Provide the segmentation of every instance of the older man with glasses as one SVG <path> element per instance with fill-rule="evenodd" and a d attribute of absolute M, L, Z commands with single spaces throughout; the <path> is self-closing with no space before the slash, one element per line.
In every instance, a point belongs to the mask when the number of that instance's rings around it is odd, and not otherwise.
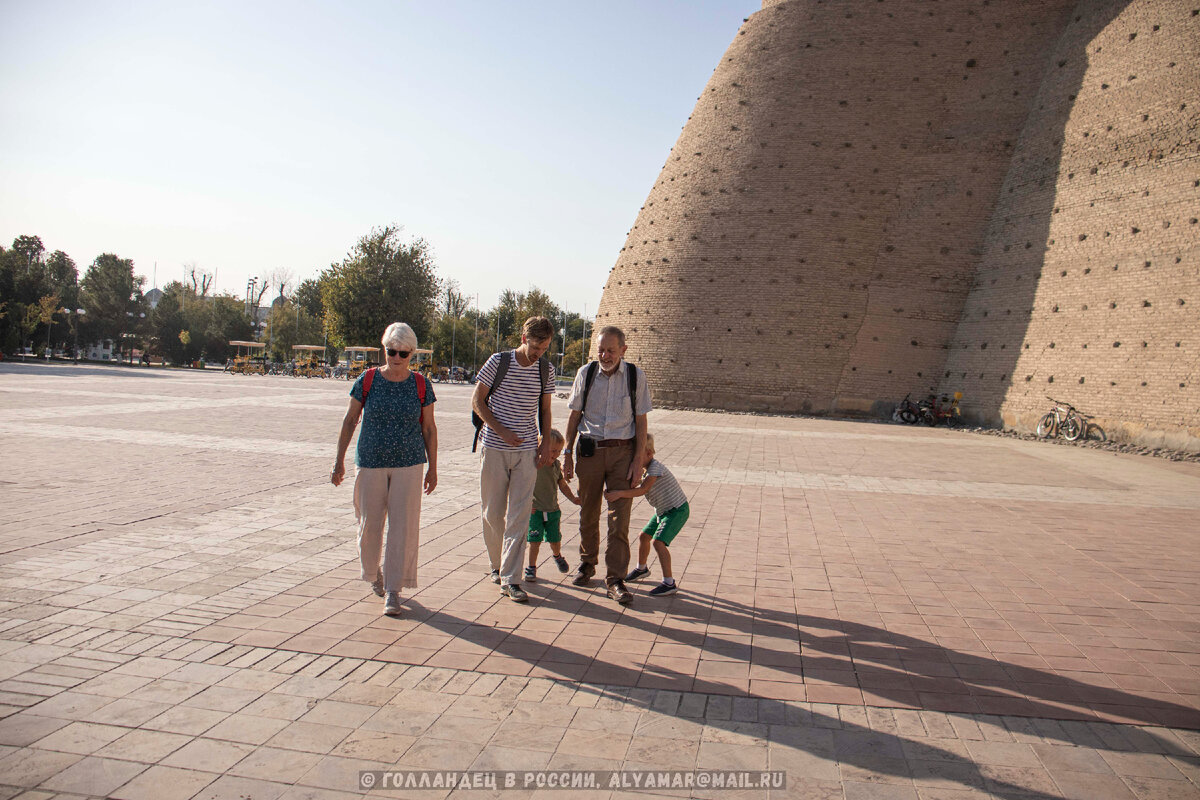
<path fill-rule="evenodd" d="M 568 402 L 570 410 L 564 454 L 564 475 L 569 482 L 576 472 L 579 478 L 580 516 L 580 565 L 573 584 L 586 587 L 595 573 L 599 557 L 599 514 L 604 491 L 634 488 L 640 485 L 646 446 L 647 415 L 651 409 L 650 393 L 644 372 L 636 366 L 623 361 L 626 348 L 624 331 L 615 326 L 605 326 L 598 331 L 596 338 L 597 359 L 577 372 Z M 605 554 L 607 594 L 623 606 L 633 600 L 624 583 L 630 560 L 629 528 L 632 500 L 627 497 L 608 503 L 608 527 Z"/>

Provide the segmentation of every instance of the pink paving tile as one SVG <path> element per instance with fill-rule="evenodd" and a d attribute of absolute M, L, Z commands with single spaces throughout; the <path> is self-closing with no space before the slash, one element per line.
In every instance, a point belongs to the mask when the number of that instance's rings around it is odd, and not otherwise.
<path fill-rule="evenodd" d="M 807 688 L 803 683 L 757 679 L 752 674 L 749 684 L 749 693 L 755 696 L 780 700 L 803 701 L 808 701 Z M 672 688 L 668 686 L 658 688 Z"/>
<path fill-rule="evenodd" d="M 863 693 L 858 687 L 827 685 L 816 685 L 806 684 L 807 701 L 812 702 L 859 705 L 863 705 Z"/>

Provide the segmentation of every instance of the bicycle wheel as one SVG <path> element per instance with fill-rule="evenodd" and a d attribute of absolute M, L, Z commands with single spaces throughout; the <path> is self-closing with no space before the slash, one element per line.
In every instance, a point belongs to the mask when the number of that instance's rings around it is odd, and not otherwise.
<path fill-rule="evenodd" d="M 1064 422 L 1062 428 L 1062 432 L 1065 439 L 1072 442 L 1076 441 L 1080 439 L 1085 429 L 1084 424 L 1080 419 L 1074 416 L 1068 416 Z"/>
<path fill-rule="evenodd" d="M 1042 417 L 1037 426 L 1036 435 L 1040 438 L 1049 438 L 1057 435 L 1057 421 L 1056 416 L 1052 413 L 1047 413 Z"/>
<path fill-rule="evenodd" d="M 918 421 L 916 415 L 909 409 L 902 409 L 899 413 L 899 417 L 901 421 L 907 424 L 914 424 Z"/>

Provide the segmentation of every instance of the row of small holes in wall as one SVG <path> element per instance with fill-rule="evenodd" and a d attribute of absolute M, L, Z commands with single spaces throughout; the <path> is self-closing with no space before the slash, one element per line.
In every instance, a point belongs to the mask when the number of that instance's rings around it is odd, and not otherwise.
<path fill-rule="evenodd" d="M 1147 299 L 1143 299 L 1140 308 L 1153 308 L 1153 303 Z M 1117 301 L 1110 301 L 1107 307 L 1111 310 L 1119 308 Z M 1178 306 L 1186 306 L 1186 301 L 1182 298 L 1178 298 L 1174 304 Z M 1060 309 L 1059 305 L 1054 305 L 1051 309 L 1052 313 L 1058 313 Z M 1087 311 L 1090 307 L 1086 304 L 1083 304 L 1080 310 Z"/>
<path fill-rule="evenodd" d="M 1136 226 L 1132 226 L 1129 231 L 1131 235 L 1137 235 L 1142 232 L 1142 228 Z M 1077 241 L 1081 242 L 1087 240 L 1090 235 L 1086 233 L 1081 233 L 1077 235 Z M 1161 227 L 1165 230 L 1171 228 L 1171 221 L 1163 219 Z M 1196 225 L 1199 220 L 1195 216 L 1189 219 L 1189 225 Z M 1105 231 L 1103 235 L 1106 239 L 1113 234 L 1109 231 Z M 1051 246 L 1055 244 L 1055 240 L 1051 239 L 1048 244 L 1047 250 Z M 1008 250 L 1008 245 L 1003 249 Z"/>
<path fill-rule="evenodd" d="M 1145 261 L 1143 264 L 1143 269 L 1150 269 L 1153 265 L 1153 261 Z M 1089 267 L 1082 270 L 1082 275 L 1089 275 L 1094 271 Z M 1069 271 L 1060 271 L 1059 278 L 1065 278 L 1069 277 Z M 1014 282 L 1020 282 L 1024 276 L 1023 274 L 1018 274 L 1013 278 Z M 1119 271 L 1120 264 L 1114 264 L 1111 271 Z M 1182 258 L 1177 256 L 1174 260 L 1175 265 L 1182 262 Z M 998 278 L 990 279 L 989 285 L 996 285 Z M 978 282 L 973 285 L 973 288 L 981 288 L 983 284 Z M 1179 305 L 1184 304 L 1181 298 Z M 1084 310 L 1087 310 L 1085 305 Z"/>
<path fill-rule="evenodd" d="M 1047 377 L 1047 383 L 1051 384 L 1055 382 L 1055 376 L 1052 375 Z M 1032 382 L 1034 376 L 1030 375 L 1025 375 L 1025 382 Z M 1178 382 L 1178 388 L 1187 388 L 1187 382 Z M 1085 384 L 1085 378 L 1083 375 L 1078 378 L 1078 384 Z M 1149 386 L 1149 381 L 1141 381 L 1139 386 L 1144 387 Z M 1116 381 L 1109 380 L 1109 385 L 1114 387 L 1120 384 Z M 1001 376 L 1000 380 L 1004 380 L 1006 376 Z M 980 377 L 981 379 L 985 376 L 981 373 Z M 966 373 L 963 373 L 964 377 Z"/>

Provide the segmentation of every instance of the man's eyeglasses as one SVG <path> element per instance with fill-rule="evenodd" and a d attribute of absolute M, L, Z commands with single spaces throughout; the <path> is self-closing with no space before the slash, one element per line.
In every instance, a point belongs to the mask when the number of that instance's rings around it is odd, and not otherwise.
<path fill-rule="evenodd" d="M 386 349 L 386 352 L 389 357 L 398 357 L 402 359 L 408 358 L 411 354 L 411 351 L 406 350 L 402 350 Z"/>

